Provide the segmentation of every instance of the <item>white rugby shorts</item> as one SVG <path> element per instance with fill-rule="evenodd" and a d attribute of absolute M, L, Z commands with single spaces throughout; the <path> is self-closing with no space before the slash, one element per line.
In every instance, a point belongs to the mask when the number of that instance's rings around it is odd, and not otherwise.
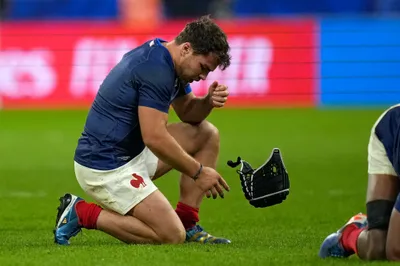
<path fill-rule="evenodd" d="M 83 190 L 99 204 L 103 207 L 114 211 L 122 215 L 126 214 L 135 206 L 147 197 L 157 189 L 152 180 L 157 168 L 158 158 L 146 147 L 141 153 L 121 167 L 111 170 L 97 170 L 86 167 L 74 162 L 74 167 L 77 180 Z"/>
<path fill-rule="evenodd" d="M 375 133 L 375 129 L 378 124 L 388 111 L 395 107 L 400 106 L 400 104 L 389 107 L 378 119 L 373 126 L 371 132 L 368 147 L 368 174 L 385 174 L 389 175 L 398 176 L 397 175 L 387 155 L 386 151 L 382 142 L 380 141 Z"/>

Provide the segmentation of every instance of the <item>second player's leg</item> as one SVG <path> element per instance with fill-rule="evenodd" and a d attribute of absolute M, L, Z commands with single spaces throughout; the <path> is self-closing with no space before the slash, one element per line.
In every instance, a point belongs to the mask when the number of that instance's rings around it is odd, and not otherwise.
<path fill-rule="evenodd" d="M 357 254 L 362 260 L 382 260 L 386 259 L 386 239 L 389 222 L 392 223 L 390 219 L 395 199 L 398 192 L 398 181 L 396 176 L 384 174 L 369 174 L 368 190 L 367 195 L 367 216 L 360 214 L 353 216 L 342 228 L 326 237 L 320 247 L 319 256 L 323 258 L 330 257 L 347 257 L 353 254 Z"/>
<path fill-rule="evenodd" d="M 387 230 L 389 223 L 390 216 L 398 191 L 398 182 L 397 177 L 390 175 L 369 174 L 367 197 L 367 206 L 368 228 L 361 232 L 357 240 L 357 254 L 361 259 L 370 260 L 376 260 L 385 259 L 386 255 L 385 251 Z"/>
<path fill-rule="evenodd" d="M 390 220 L 386 241 L 386 258 L 391 261 L 400 261 L 400 237 L 399 239 L 400 233 L 400 196 L 398 196 Z"/>

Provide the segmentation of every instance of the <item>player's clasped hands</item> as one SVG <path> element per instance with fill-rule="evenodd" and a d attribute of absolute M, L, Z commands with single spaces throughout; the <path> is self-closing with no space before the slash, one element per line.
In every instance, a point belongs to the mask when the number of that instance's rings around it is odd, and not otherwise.
<path fill-rule="evenodd" d="M 218 197 L 219 194 L 221 198 L 224 198 L 224 189 L 229 192 L 230 188 L 226 182 L 217 171 L 212 168 L 208 167 L 203 167 L 203 168 L 197 180 L 196 181 L 197 185 L 206 193 L 207 198 L 213 197 L 214 199 Z"/>
<path fill-rule="evenodd" d="M 209 92 L 210 102 L 213 107 L 220 108 L 224 106 L 226 102 L 229 95 L 228 87 L 226 85 L 220 84 L 219 85 L 217 81 L 215 81 L 210 85 L 209 90 Z"/>

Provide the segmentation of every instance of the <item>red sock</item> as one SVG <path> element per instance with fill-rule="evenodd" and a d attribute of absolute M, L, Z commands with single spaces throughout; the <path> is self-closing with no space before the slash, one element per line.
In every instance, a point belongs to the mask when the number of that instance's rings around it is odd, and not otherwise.
<path fill-rule="evenodd" d="M 188 205 L 178 202 L 176 210 L 176 212 L 181 220 L 186 230 L 187 229 L 194 227 L 196 224 L 199 220 L 199 216 L 198 214 L 199 210 L 198 208 L 194 208 Z"/>
<path fill-rule="evenodd" d="M 362 231 L 366 229 L 365 227 L 361 228 L 354 224 L 350 224 L 343 230 L 342 234 L 341 243 L 344 249 L 349 252 L 352 253 L 356 253 L 357 255 L 357 241 L 359 236 Z"/>
<path fill-rule="evenodd" d="M 75 207 L 76 213 L 77 211 L 78 221 L 79 225 L 87 229 L 96 229 L 97 225 L 96 227 L 97 220 L 102 209 L 101 207 L 93 203 L 88 203 L 83 200 L 76 203 Z"/>

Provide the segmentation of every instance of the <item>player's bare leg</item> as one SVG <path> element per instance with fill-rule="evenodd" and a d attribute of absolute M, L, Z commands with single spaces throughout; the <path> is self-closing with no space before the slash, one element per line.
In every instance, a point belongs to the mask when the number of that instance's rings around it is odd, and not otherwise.
<path fill-rule="evenodd" d="M 67 195 L 62 198 L 62 202 L 59 214 L 57 218 L 55 233 L 55 242 L 59 244 L 68 245 L 71 237 L 79 233 L 82 228 L 100 230 L 126 243 L 133 244 L 178 244 L 184 242 L 186 235 L 184 228 L 179 218 L 168 201 L 160 191 L 156 190 L 137 205 L 126 215 L 122 215 L 112 211 L 106 210 L 93 203 L 88 203 L 81 199 L 73 195 L 67 203 L 65 200 Z M 163 216 L 163 220 L 158 218 Z"/>
<path fill-rule="evenodd" d="M 357 240 L 358 255 L 361 259 L 368 260 L 377 260 L 386 259 L 386 255 L 385 248 L 386 244 L 387 228 L 389 220 L 387 222 L 383 222 L 386 228 L 371 228 L 362 231 Z M 379 199 L 382 202 L 386 202 L 386 213 L 384 216 L 388 217 L 391 210 L 390 205 L 393 206 L 398 193 L 398 178 L 391 175 L 384 175 L 370 174 L 369 176 L 367 198 L 367 202 L 377 202 Z M 372 213 L 370 214 L 367 211 L 367 215 L 373 215 Z M 380 217 L 384 219 L 389 219 L 387 218 Z"/>
<path fill-rule="evenodd" d="M 205 121 L 198 125 L 192 125 L 185 123 L 177 123 L 168 125 L 168 131 L 177 141 L 182 147 L 186 151 L 204 165 L 215 169 L 219 153 L 219 134 L 217 128 L 207 121 Z M 204 192 L 198 188 L 193 179 L 185 175 L 182 175 L 180 181 L 180 202 L 188 205 L 194 208 L 199 208 L 204 197 Z M 165 174 L 173 168 L 161 161 L 160 161 L 155 175 L 154 180 Z"/>
<path fill-rule="evenodd" d="M 186 152 L 190 154 L 204 165 L 215 169 L 218 159 L 220 143 L 219 134 L 217 128 L 207 121 L 204 121 L 197 125 L 192 125 L 185 123 L 177 123 L 168 125 L 168 131 L 173 136 Z M 199 220 L 198 214 L 200 205 L 205 195 L 203 191 L 198 188 L 193 179 L 183 174 L 180 179 L 180 199 L 176 211 L 181 219 L 183 224 L 188 232 L 187 240 L 209 241 L 215 243 L 229 243 L 230 241 L 226 239 L 214 237 L 205 233 L 201 233 L 201 227 L 195 225 Z M 160 161 L 155 175 L 155 179 L 163 175 L 171 169 L 171 167 Z M 193 232 L 188 231 L 193 228 Z"/>
<path fill-rule="evenodd" d="M 400 261 L 400 241 L 399 237 L 400 233 L 400 197 L 398 196 L 396 200 L 395 207 L 393 210 L 390 220 L 387 236 L 386 243 L 386 258 L 391 261 Z"/>
<path fill-rule="evenodd" d="M 159 243 L 176 244 L 183 243 L 185 238 L 185 231 L 179 218 L 170 204 L 163 194 L 158 190 L 151 194 L 135 207 L 126 215 L 122 216 L 118 214 L 107 211 L 101 212 L 97 222 L 97 229 L 101 230 L 127 243 Z M 159 217 L 164 217 L 160 221 Z"/>
<path fill-rule="evenodd" d="M 327 237 L 321 247 L 319 256 L 324 257 L 347 257 L 353 254 L 357 254 L 362 260 L 381 260 L 386 259 L 386 253 L 385 249 L 386 245 L 387 228 L 390 216 L 398 192 L 398 182 L 397 177 L 390 175 L 370 174 L 368 179 L 367 206 L 368 226 L 365 226 L 364 222 L 360 222 L 356 220 L 350 221 L 337 232 Z M 367 218 L 364 215 L 364 220 Z"/>
<path fill-rule="evenodd" d="M 186 151 L 204 165 L 215 169 L 218 158 L 220 145 L 220 141 L 218 129 L 210 123 L 205 121 L 199 125 L 194 126 L 182 123 L 172 124 L 167 128 L 170 133 Z M 204 192 L 198 189 L 193 179 L 182 174 L 180 181 L 180 202 L 191 206 L 198 209 L 204 197 Z"/>

